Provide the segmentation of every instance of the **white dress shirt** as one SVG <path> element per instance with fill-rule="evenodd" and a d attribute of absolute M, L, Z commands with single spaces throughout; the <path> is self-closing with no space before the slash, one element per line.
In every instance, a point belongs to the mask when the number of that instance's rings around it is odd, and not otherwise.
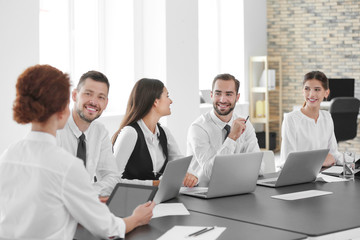
<path fill-rule="evenodd" d="M 90 175 L 87 178 L 92 182 L 96 174 L 97 182 L 93 184 L 100 195 L 106 196 L 110 195 L 114 187 L 120 178 L 114 156 L 112 153 L 112 147 L 109 135 L 103 124 L 94 120 L 84 133 L 86 140 L 86 169 Z M 78 128 L 73 119 L 72 114 L 70 114 L 68 121 L 63 130 L 57 130 L 57 141 L 58 145 L 64 148 L 74 156 L 77 154 L 78 140 L 79 136 L 83 133 Z"/>
<path fill-rule="evenodd" d="M 280 159 L 281 159 L 281 166 L 285 163 L 287 156 L 290 152 L 303 151 L 321 149 L 330 149 L 329 153 L 333 155 L 337 164 L 342 164 L 342 155 L 338 152 L 336 139 L 335 137 L 332 117 L 328 111 L 320 110 L 318 119 L 316 123 L 314 119 L 308 117 L 299 110 L 296 110 L 285 115 L 282 126 L 282 139 Z"/>
<path fill-rule="evenodd" d="M 135 147 L 137 141 L 138 135 L 136 131 L 133 127 L 129 126 L 125 126 L 120 132 L 114 145 L 114 154 L 121 176 Z M 156 127 L 155 133 L 152 133 L 148 128 L 142 119 L 137 122 L 141 129 L 144 134 L 146 143 L 152 160 L 153 168 L 153 172 L 156 173 L 160 171 L 165 161 L 165 156 L 161 145 L 158 137 L 160 133 L 157 125 Z M 176 142 L 174 138 L 170 132 L 165 126 L 160 126 L 163 128 L 167 138 L 168 157 L 168 161 L 174 160 L 183 157 Z M 152 185 L 153 181 L 151 180 L 136 180 L 122 179 L 121 182 L 136 184 L 148 185 Z"/>
<path fill-rule="evenodd" d="M 213 109 L 211 111 L 201 116 L 193 122 L 189 129 L 187 139 L 187 155 L 194 155 L 189 168 L 189 172 L 197 176 L 202 186 L 207 186 L 211 176 L 214 160 L 216 155 L 222 155 L 238 153 L 254 152 L 258 152 L 260 151 L 254 129 L 249 120 L 246 124 L 246 129 L 242 135 L 235 141 L 228 137 L 224 140 L 226 132 L 224 128 L 226 124 L 231 126 L 233 121 L 239 117 L 234 111 L 231 119 L 228 123 L 221 121 L 215 114 Z"/>
<path fill-rule="evenodd" d="M 30 132 L 25 139 L 9 147 L 0 158 L 0 239 L 73 239 L 78 222 L 95 235 L 105 238 L 112 236 L 124 237 L 125 231 L 125 224 L 123 220 L 114 216 L 109 210 L 107 206 L 99 201 L 97 194 L 88 179 L 88 175 L 81 161 L 56 145 L 56 138 L 48 133 L 38 132 Z"/>

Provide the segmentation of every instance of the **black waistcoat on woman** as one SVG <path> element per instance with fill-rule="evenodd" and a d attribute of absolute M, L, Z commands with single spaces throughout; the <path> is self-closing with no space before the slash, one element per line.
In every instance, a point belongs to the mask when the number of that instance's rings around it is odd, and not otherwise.
<path fill-rule="evenodd" d="M 138 137 L 133 151 L 128 161 L 123 173 L 122 178 L 128 179 L 151 180 L 158 180 L 162 174 L 165 168 L 168 160 L 167 137 L 162 127 L 158 124 L 160 135 L 158 136 L 161 147 L 165 156 L 165 161 L 159 173 L 155 176 L 153 172 L 153 165 L 151 157 L 146 142 L 144 134 L 139 126 L 136 122 L 130 125 L 132 127 L 136 130 Z"/>

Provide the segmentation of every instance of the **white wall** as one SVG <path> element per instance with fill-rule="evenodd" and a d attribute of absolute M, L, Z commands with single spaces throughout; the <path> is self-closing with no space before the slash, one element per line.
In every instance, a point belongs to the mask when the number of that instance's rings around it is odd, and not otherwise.
<path fill-rule="evenodd" d="M 266 0 L 244 0 L 244 77 L 246 85 L 244 89 L 249 89 L 249 60 L 251 56 L 260 56 L 267 55 L 267 9 Z M 250 91 L 246 91 L 245 94 L 246 95 L 245 99 L 249 99 L 248 95 Z"/>
<path fill-rule="evenodd" d="M 30 130 L 29 126 L 22 126 L 17 124 L 12 118 L 12 107 L 15 96 L 15 86 L 18 76 L 29 66 L 39 63 L 39 0 L 0 0 L 0 30 L 1 34 L 0 43 L 0 58 L 1 84 L 0 91 L 2 111 L 2 115 L 0 127 L 0 154 L 4 151 L 10 143 L 16 142 L 24 136 Z"/>
<path fill-rule="evenodd" d="M 167 85 L 174 102 L 172 105 L 172 114 L 168 119 L 167 125 L 176 139 L 181 150 L 185 154 L 186 152 L 186 140 L 188 127 L 200 115 L 199 104 L 199 97 L 198 44 L 198 5 L 197 1 L 191 0 L 168 0 L 166 3 L 166 73 Z"/>
<path fill-rule="evenodd" d="M 156 21 L 166 20 L 166 25 L 160 26 L 167 31 L 159 36 L 165 44 L 160 52 L 154 52 L 149 45 L 143 45 L 144 49 L 134 55 L 139 57 L 146 53 L 146 58 L 135 75 L 142 78 L 142 74 L 151 73 L 151 57 L 150 53 L 155 54 L 165 54 L 166 63 L 162 69 L 157 67 L 153 75 L 165 76 L 164 81 L 169 89 L 174 102 L 172 109 L 173 114 L 167 119 L 167 125 L 175 136 L 183 153 L 185 153 L 187 129 L 191 123 L 200 113 L 198 90 L 198 80 L 197 5 L 197 1 L 189 0 L 169 0 L 158 2 L 164 4 L 166 16 L 161 16 Z M 29 128 L 16 124 L 12 119 L 12 106 L 15 96 L 15 85 L 18 75 L 27 67 L 39 63 L 39 0 L 0 0 L 0 28 L 1 32 L 0 45 L 0 63 L 2 75 L 0 93 L 3 110 L 3 116 L 1 122 L 0 153 L 10 144 L 20 139 L 28 132 Z M 266 0 L 244 0 L 244 32 L 245 36 L 244 43 L 244 59 L 245 65 L 244 74 L 245 84 L 248 80 L 248 67 L 249 57 L 255 55 L 266 55 L 266 45 L 267 41 L 266 32 Z M 110 135 L 119 122 L 117 117 L 115 122 L 110 128 Z M 147 2 L 143 7 L 154 10 Z M 155 37 L 144 33 L 144 36 Z M 136 0 L 135 4 L 140 2 Z"/>

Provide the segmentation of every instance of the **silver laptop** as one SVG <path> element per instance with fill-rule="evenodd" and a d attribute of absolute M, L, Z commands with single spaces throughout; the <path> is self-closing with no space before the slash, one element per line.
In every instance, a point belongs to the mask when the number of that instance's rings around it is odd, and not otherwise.
<path fill-rule="evenodd" d="M 262 152 L 257 152 L 255 153 L 244 153 L 228 155 L 219 155 L 215 157 L 211 177 L 207 188 L 182 188 L 181 193 L 187 195 L 203 198 L 211 198 L 232 195 L 249 193 L 255 190 L 263 154 Z"/>
<path fill-rule="evenodd" d="M 158 190 L 154 198 L 154 200 L 157 204 L 166 201 L 175 197 L 178 195 L 188 168 L 191 162 L 192 156 L 188 156 L 183 158 L 175 160 L 169 161 L 167 164 L 158 187 Z"/>
<path fill-rule="evenodd" d="M 261 151 L 265 154 L 263 154 L 262 162 L 261 166 L 260 175 L 263 175 L 269 173 L 274 173 L 276 170 L 275 163 L 275 159 L 274 152 L 270 150 L 266 151 Z"/>
<path fill-rule="evenodd" d="M 260 185 L 272 187 L 278 187 L 310 182 L 315 180 L 330 149 L 322 149 L 320 150 L 316 150 L 296 152 L 289 153 L 286 160 L 284 165 L 278 177 L 267 178 L 258 180 L 257 184 Z"/>

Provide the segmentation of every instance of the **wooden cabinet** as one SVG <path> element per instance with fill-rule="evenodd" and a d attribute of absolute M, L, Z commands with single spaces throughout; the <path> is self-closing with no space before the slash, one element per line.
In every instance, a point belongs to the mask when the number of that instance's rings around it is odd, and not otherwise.
<path fill-rule="evenodd" d="M 276 147 L 273 151 L 278 151 L 280 148 L 281 131 L 282 117 L 282 68 L 281 57 L 257 56 L 250 57 L 249 84 L 249 88 L 250 92 L 249 97 L 249 109 L 250 121 L 255 127 L 255 129 L 262 128 L 265 133 L 265 145 L 263 149 L 268 150 L 270 149 L 270 132 L 276 132 Z M 261 104 L 255 104 L 259 101 L 262 101 L 263 114 L 256 115 L 256 105 L 261 106 Z M 269 79 L 272 75 L 273 77 L 272 81 L 275 86 L 270 86 Z M 259 80 L 262 78 L 263 81 Z"/>

